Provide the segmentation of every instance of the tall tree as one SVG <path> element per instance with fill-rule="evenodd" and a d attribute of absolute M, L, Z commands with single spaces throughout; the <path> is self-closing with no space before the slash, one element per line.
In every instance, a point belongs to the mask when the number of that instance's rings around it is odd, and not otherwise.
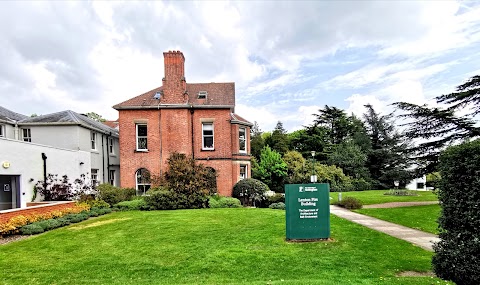
<path fill-rule="evenodd" d="M 436 171 L 438 162 L 439 153 L 447 146 L 466 140 L 480 137 L 480 127 L 477 126 L 474 116 L 480 114 L 480 76 L 476 75 L 468 79 L 467 82 L 456 87 L 456 92 L 436 97 L 437 103 L 447 105 L 444 107 L 430 107 L 426 105 L 417 105 L 405 102 L 398 102 L 394 104 L 398 109 L 404 111 L 399 117 L 410 119 L 411 120 L 403 125 L 407 127 L 406 135 L 411 139 L 418 139 L 423 141 L 416 146 L 412 148 L 420 165 L 422 166 L 420 170 L 424 173 L 430 173 Z M 456 112 L 460 110 L 467 110 L 470 109 L 470 113 L 460 116 Z"/>
<path fill-rule="evenodd" d="M 279 121 L 278 122 L 270 137 L 269 138 L 265 140 L 265 143 L 271 147 L 274 150 L 278 152 L 282 155 L 288 151 L 288 146 L 289 146 L 287 133 L 283 126 L 283 122 Z"/>
<path fill-rule="evenodd" d="M 324 127 L 320 126 L 307 126 L 302 129 L 289 134 L 290 145 L 290 149 L 300 152 L 304 158 L 311 158 L 311 151 L 316 151 L 316 156 L 315 156 L 318 161 L 326 161 L 327 158 L 325 149 L 329 144 L 328 130 Z"/>
<path fill-rule="evenodd" d="M 297 151 L 289 151 L 282 157 L 287 166 L 287 175 L 286 182 L 290 184 L 296 184 L 305 183 L 309 181 L 309 169 L 312 168 L 308 166 L 305 159 L 302 154 Z"/>
<path fill-rule="evenodd" d="M 394 122 L 392 120 L 392 114 L 386 115 L 381 115 L 376 112 L 371 105 L 365 105 L 367 111 L 364 115 L 364 119 L 367 131 L 371 141 L 372 148 L 367 157 L 367 166 L 374 183 L 374 188 L 380 189 L 393 188 L 395 181 L 400 181 L 401 185 L 405 185 L 411 178 L 408 169 L 411 162 L 408 155 L 409 144 L 403 135 L 396 130 Z"/>
<path fill-rule="evenodd" d="M 86 116 L 98 122 L 105 122 L 106 120 L 106 119 L 102 117 L 103 116 L 94 112 L 90 112 L 86 114 Z"/>
<path fill-rule="evenodd" d="M 314 114 L 316 118 L 315 117 L 314 124 L 316 126 L 322 126 L 328 129 L 328 133 L 330 140 L 330 144 L 335 145 L 340 143 L 349 135 L 350 129 L 350 123 L 347 115 L 344 110 L 326 105 L 323 109 L 320 109 L 318 114 Z"/>
<path fill-rule="evenodd" d="M 255 120 L 254 124 L 251 129 L 251 139 L 250 143 L 251 149 L 251 153 L 257 160 L 258 158 L 259 160 L 261 151 L 265 145 L 265 142 L 262 136 L 262 132 L 257 122 Z"/>
<path fill-rule="evenodd" d="M 352 177 L 353 178 L 360 178 L 369 179 L 369 173 L 366 167 L 367 158 L 367 154 L 363 152 L 361 148 L 352 140 L 348 140 L 343 142 L 336 146 L 335 151 L 328 155 L 328 165 L 334 165 L 343 169 L 344 174 Z"/>
<path fill-rule="evenodd" d="M 287 166 L 283 160 L 281 156 L 277 151 L 273 150 L 268 146 L 265 146 L 262 150 L 259 161 L 255 165 L 255 167 L 252 166 L 253 178 L 257 179 L 263 182 L 268 185 L 271 190 L 277 192 L 284 192 L 283 186 L 284 188 L 285 179 L 287 175 Z"/>

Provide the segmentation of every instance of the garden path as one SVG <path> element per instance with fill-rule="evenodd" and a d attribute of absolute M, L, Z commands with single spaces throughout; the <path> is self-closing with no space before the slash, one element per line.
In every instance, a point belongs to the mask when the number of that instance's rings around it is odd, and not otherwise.
<path fill-rule="evenodd" d="M 388 222 L 375 218 L 353 212 L 335 205 L 330 205 L 330 212 L 337 216 L 367 227 L 384 233 L 389 235 L 409 242 L 426 250 L 433 251 L 433 244 L 441 240 L 436 235 L 420 231 L 396 224 Z"/>
<path fill-rule="evenodd" d="M 370 208 L 389 208 L 404 207 L 415 206 L 428 205 L 437 204 L 440 202 L 436 201 L 419 201 L 415 202 L 391 202 L 379 204 L 364 205 L 363 208 L 367 209 Z"/>

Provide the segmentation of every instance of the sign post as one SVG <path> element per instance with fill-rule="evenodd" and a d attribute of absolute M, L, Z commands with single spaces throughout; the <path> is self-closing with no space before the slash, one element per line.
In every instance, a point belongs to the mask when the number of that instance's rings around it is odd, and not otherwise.
<path fill-rule="evenodd" d="M 323 183 L 316 184 L 289 184 L 285 185 L 286 211 L 286 240 L 308 241 L 326 239 L 330 238 L 330 218 L 329 195 L 329 184 Z"/>

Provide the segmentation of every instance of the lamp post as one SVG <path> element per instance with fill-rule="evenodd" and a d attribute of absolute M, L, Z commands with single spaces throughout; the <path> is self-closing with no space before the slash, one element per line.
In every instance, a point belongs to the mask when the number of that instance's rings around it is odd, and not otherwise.
<path fill-rule="evenodd" d="M 311 181 L 312 183 L 316 183 L 317 181 L 317 176 L 315 174 L 315 151 L 311 151 L 312 159 L 312 170 Z"/>

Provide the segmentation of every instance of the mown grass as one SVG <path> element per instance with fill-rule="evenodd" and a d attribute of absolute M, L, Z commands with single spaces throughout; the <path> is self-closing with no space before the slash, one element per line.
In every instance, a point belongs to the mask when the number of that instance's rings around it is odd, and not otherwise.
<path fill-rule="evenodd" d="M 362 191 L 342 192 L 342 197 L 354 197 L 360 200 L 364 206 L 365 205 L 378 204 L 392 202 L 405 202 L 428 201 L 437 201 L 438 199 L 435 193 L 428 191 L 417 191 L 418 196 L 403 196 L 383 195 L 389 190 L 369 190 L 367 191 Z M 331 192 L 329 196 L 333 199 L 330 199 L 331 203 L 338 201 L 338 192 Z"/>
<path fill-rule="evenodd" d="M 443 281 L 429 277 L 396 277 L 397 273 L 405 271 L 427 272 L 431 270 L 431 253 L 408 243 L 336 217 L 331 216 L 332 242 L 298 243 L 285 243 L 285 212 L 279 210 L 242 208 L 138 212 L 118 212 L 52 231 L 20 241 L 0 246 L 0 284 L 311 284 L 429 284 Z"/>
<path fill-rule="evenodd" d="M 440 206 L 435 204 L 436 205 L 429 205 L 409 207 L 390 208 L 368 209 L 355 210 L 356 212 L 377 218 L 383 220 L 391 222 L 434 234 L 438 234 L 438 220 L 440 213 Z"/>

